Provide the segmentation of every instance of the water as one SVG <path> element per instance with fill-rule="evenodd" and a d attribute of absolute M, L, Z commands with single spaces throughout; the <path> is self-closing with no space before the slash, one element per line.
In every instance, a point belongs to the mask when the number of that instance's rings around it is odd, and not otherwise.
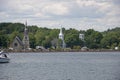
<path fill-rule="evenodd" d="M 60 53 L 21 53 L 10 54 L 8 55 L 12 58 L 11 59 L 10 63 L 0 64 L 0 80 L 120 80 L 120 52 L 64 52 Z"/>

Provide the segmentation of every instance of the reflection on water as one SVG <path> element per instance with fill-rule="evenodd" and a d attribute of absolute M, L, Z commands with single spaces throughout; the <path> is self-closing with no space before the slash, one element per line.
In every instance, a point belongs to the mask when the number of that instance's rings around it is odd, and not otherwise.
<path fill-rule="evenodd" d="M 0 80 L 120 80 L 120 53 L 118 52 L 79 52 L 65 52 L 60 53 L 21 53 L 10 54 L 11 59 L 10 63 L 0 64 Z"/>

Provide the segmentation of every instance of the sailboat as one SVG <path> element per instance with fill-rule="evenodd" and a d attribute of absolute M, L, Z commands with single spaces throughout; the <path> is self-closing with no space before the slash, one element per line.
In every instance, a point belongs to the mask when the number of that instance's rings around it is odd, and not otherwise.
<path fill-rule="evenodd" d="M 0 63 L 8 63 L 10 61 L 9 57 L 8 57 L 6 52 L 2 51 L 0 51 Z"/>

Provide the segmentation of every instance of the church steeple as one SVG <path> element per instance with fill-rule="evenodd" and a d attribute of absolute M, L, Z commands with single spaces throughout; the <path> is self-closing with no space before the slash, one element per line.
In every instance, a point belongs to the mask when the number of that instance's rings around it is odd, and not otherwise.
<path fill-rule="evenodd" d="M 24 49 L 29 49 L 30 48 L 29 41 L 28 31 L 27 26 L 27 20 L 25 23 L 24 34 L 23 41 Z"/>
<path fill-rule="evenodd" d="M 61 26 L 60 33 L 63 34 L 62 32 L 62 28 Z"/>
<path fill-rule="evenodd" d="M 59 35 L 59 39 L 63 40 L 62 41 L 62 45 L 61 43 L 63 49 L 64 47 L 65 49 L 66 45 L 64 39 L 64 35 L 62 31 L 62 27 L 61 27 Z"/>
<path fill-rule="evenodd" d="M 64 40 L 64 36 L 62 32 L 62 27 L 61 27 L 59 35 L 59 39 Z"/>
<path fill-rule="evenodd" d="M 25 30 L 27 30 L 27 21 L 26 19 L 25 26 Z"/>

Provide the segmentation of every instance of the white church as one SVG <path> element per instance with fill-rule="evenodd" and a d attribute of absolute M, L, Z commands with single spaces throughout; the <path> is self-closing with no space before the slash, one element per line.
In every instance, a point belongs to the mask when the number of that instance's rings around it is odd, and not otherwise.
<path fill-rule="evenodd" d="M 59 39 L 63 40 L 62 41 L 61 47 L 64 48 L 66 48 L 66 44 L 64 40 L 64 35 L 62 31 L 62 27 L 61 27 L 59 35 Z"/>

